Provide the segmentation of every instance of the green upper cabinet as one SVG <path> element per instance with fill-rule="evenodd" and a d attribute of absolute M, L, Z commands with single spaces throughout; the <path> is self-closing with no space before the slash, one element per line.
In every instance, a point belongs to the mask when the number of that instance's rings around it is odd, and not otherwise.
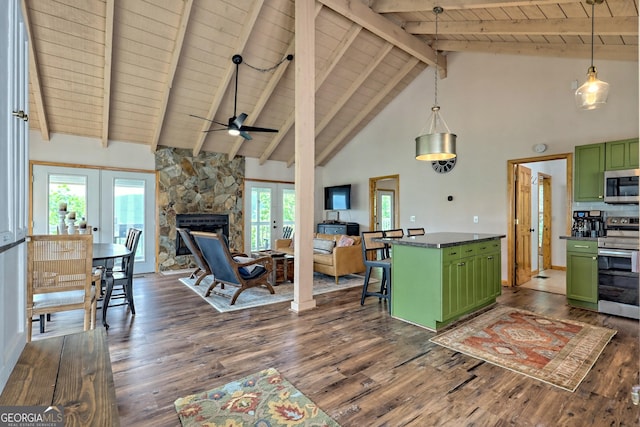
<path fill-rule="evenodd" d="M 606 152 L 605 157 L 605 170 L 611 170 L 634 169 L 639 167 L 639 150 L 638 138 L 625 140 L 615 141 L 605 143 Z"/>
<path fill-rule="evenodd" d="M 584 145 L 575 147 L 575 166 L 574 197 L 575 201 L 603 201 L 605 160 L 605 143 Z"/>

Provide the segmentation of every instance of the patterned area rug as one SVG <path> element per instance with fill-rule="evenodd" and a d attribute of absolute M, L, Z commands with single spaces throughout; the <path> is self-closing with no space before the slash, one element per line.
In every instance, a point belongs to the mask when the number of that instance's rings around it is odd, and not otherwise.
<path fill-rule="evenodd" d="M 590 325 L 577 321 L 553 319 L 530 312 L 505 306 L 499 306 L 486 312 L 434 337 L 430 341 L 448 348 L 537 379 L 572 392 L 576 389 L 592 367 L 605 347 L 615 334 L 615 330 Z"/>
<path fill-rule="evenodd" d="M 205 392 L 177 399 L 174 403 L 178 415 L 183 426 L 212 426 L 229 427 L 250 426 L 277 427 L 340 427 L 339 425 L 299 391 L 286 381 L 276 369 L 270 368 L 244 378 Z"/>
<path fill-rule="evenodd" d="M 185 277 L 178 280 L 187 286 L 220 312 L 228 312 L 293 300 L 294 287 L 292 283 L 287 282 L 274 286 L 275 294 L 271 295 L 266 288 L 262 287 L 251 288 L 242 292 L 234 305 L 230 305 L 231 296 L 236 292 L 237 288 L 232 286 L 225 286 L 224 290 L 220 289 L 220 284 L 214 290 L 220 294 L 213 293 L 208 297 L 203 296 L 212 281 L 212 277 L 207 277 L 203 279 L 199 286 L 194 286 L 195 279 Z M 314 272 L 313 294 L 315 295 L 357 287 L 362 287 L 364 280 L 363 276 L 353 274 L 340 277 L 338 285 L 335 281 L 334 277 Z M 370 286 L 380 282 L 375 279 L 370 279 Z"/>

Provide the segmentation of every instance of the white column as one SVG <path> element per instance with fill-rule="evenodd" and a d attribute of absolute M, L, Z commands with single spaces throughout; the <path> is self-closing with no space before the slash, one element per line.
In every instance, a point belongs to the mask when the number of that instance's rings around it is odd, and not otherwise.
<path fill-rule="evenodd" d="M 313 297 L 313 247 L 314 213 L 315 119 L 315 0 L 297 0 L 295 4 L 295 56 L 294 60 L 295 72 L 295 153 L 296 231 L 294 235 L 295 246 L 294 298 L 291 304 L 291 309 L 297 312 L 313 308 L 317 305 Z"/>

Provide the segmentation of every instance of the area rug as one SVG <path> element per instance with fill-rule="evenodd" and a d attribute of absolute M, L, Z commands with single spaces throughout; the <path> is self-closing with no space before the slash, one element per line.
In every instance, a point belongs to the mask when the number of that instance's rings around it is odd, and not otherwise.
<path fill-rule="evenodd" d="M 234 305 L 230 305 L 231 296 L 236 292 L 237 288 L 232 286 L 226 286 L 222 290 L 218 284 L 214 290 L 222 295 L 212 293 L 209 297 L 203 296 L 214 278 L 210 276 L 202 280 L 199 286 L 194 286 L 195 280 L 187 277 L 179 278 L 180 282 L 196 293 L 211 305 L 219 312 L 228 312 L 293 300 L 294 286 L 290 281 L 274 286 L 275 294 L 271 295 L 265 287 L 250 288 L 242 292 Z M 334 277 L 314 272 L 313 281 L 313 294 L 315 295 L 363 286 L 364 277 L 356 274 L 341 276 L 337 285 Z M 379 282 L 375 279 L 370 279 L 370 285 Z"/>
<path fill-rule="evenodd" d="M 233 426 L 294 427 L 341 427 L 308 398 L 294 387 L 275 369 L 269 368 L 249 376 L 202 393 L 177 399 L 174 404 L 182 426 L 212 426 L 229 427 Z"/>
<path fill-rule="evenodd" d="M 507 306 L 498 306 L 490 310 L 434 337 L 430 341 L 445 347 L 534 378 L 572 392 L 576 389 L 592 367 L 605 347 L 615 334 L 615 330 L 590 325 L 576 321 L 555 319 Z"/>

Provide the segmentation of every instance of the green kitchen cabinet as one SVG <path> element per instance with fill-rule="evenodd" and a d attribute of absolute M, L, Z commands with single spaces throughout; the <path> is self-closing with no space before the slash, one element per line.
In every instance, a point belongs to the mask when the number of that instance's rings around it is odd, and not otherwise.
<path fill-rule="evenodd" d="M 477 299 L 480 301 L 489 301 L 494 299 L 501 294 L 501 245 L 500 241 L 489 241 L 477 244 L 478 246 L 476 260 L 476 268 L 478 271 L 476 275 L 479 282 L 476 286 L 476 290 L 478 293 Z"/>
<path fill-rule="evenodd" d="M 605 144 L 605 170 L 613 170 L 634 169 L 639 167 L 639 149 L 638 138 L 607 142 Z"/>
<path fill-rule="evenodd" d="M 441 248 L 428 248 L 394 244 L 393 250 L 392 279 L 392 316 L 433 330 L 437 330 L 463 316 L 495 302 L 501 291 L 500 240 L 475 243 L 469 243 Z"/>
<path fill-rule="evenodd" d="M 598 256 L 597 241 L 593 240 L 567 240 L 566 253 L 567 262 L 566 285 L 567 302 L 570 305 L 593 310 L 597 310 L 598 296 Z"/>
<path fill-rule="evenodd" d="M 605 143 L 594 144 L 584 145 L 575 147 L 575 158 L 574 199 L 579 202 L 586 201 L 603 201 L 605 160 Z"/>

